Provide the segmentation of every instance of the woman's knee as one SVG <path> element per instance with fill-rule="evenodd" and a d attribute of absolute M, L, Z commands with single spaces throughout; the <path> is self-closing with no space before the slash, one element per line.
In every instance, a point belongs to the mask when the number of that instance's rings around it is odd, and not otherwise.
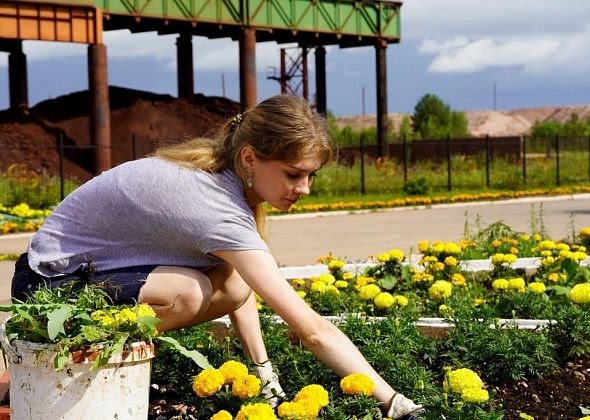
<path fill-rule="evenodd" d="M 209 276 L 213 285 L 214 301 L 218 299 L 223 300 L 224 305 L 230 309 L 235 310 L 242 306 L 251 295 L 252 290 L 242 278 L 239 274 L 231 265 L 224 263 L 207 273 Z"/>
<path fill-rule="evenodd" d="M 194 319 L 208 310 L 213 294 L 213 289 L 208 277 L 198 270 L 181 267 L 157 267 L 148 277 L 146 283 L 140 290 L 140 301 L 150 304 L 157 308 L 164 314 L 181 318 L 187 321 Z"/>

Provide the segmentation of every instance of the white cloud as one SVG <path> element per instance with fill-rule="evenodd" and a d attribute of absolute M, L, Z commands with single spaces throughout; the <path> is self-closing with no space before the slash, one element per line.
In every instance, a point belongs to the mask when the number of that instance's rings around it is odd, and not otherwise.
<path fill-rule="evenodd" d="M 451 42 L 445 42 L 425 41 L 420 51 L 437 55 L 429 66 L 428 71 L 438 73 L 471 73 L 483 70 L 489 67 L 526 66 L 545 62 L 555 55 L 561 46 L 561 42 L 550 39 L 543 40 L 535 39 L 514 39 L 506 41 L 499 41 L 489 38 L 485 38 L 466 43 L 459 44 Z"/>

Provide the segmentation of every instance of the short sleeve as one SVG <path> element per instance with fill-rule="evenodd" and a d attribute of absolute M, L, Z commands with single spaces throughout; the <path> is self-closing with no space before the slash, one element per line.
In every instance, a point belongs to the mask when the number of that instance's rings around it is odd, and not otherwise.
<path fill-rule="evenodd" d="M 261 250 L 269 252 L 268 247 L 257 232 L 255 223 L 252 218 L 244 216 L 233 216 L 221 220 L 208 228 L 207 234 L 201 237 L 201 247 L 203 251 L 208 254 L 212 252 L 224 250 L 228 251 L 249 250 Z"/>

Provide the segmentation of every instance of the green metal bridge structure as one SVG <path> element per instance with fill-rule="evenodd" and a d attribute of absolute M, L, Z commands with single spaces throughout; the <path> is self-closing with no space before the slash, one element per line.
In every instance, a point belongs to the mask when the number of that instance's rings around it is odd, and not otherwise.
<path fill-rule="evenodd" d="M 110 149 L 111 145 L 107 66 L 107 49 L 102 40 L 103 31 L 127 29 L 133 33 L 152 31 L 162 34 L 176 34 L 178 96 L 191 100 L 194 93 L 194 81 L 192 36 L 212 38 L 228 37 L 239 42 L 240 103 L 243 110 L 256 105 L 256 42 L 296 43 L 306 50 L 315 49 L 316 87 L 316 105 L 318 112 L 325 113 L 327 109 L 326 86 L 326 45 L 337 45 L 342 48 L 365 46 L 374 46 L 375 52 L 378 142 L 384 154 L 387 146 L 386 132 L 387 98 L 386 51 L 388 44 L 400 42 L 400 14 L 402 2 L 395 0 L 129 0 L 0 0 L 0 51 L 9 52 L 8 63 L 10 108 L 19 110 L 28 109 L 27 61 L 21 45 L 24 40 L 37 40 L 84 43 L 88 45 L 88 83 L 91 100 L 90 137 L 96 151 L 93 168 L 97 174 L 111 167 Z"/>

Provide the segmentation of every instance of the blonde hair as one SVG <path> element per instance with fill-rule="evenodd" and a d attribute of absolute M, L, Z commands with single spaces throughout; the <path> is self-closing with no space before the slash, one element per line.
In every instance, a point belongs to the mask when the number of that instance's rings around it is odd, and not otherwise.
<path fill-rule="evenodd" d="M 240 160 L 240 151 L 245 146 L 250 146 L 260 160 L 277 160 L 290 163 L 309 157 L 317 158 L 322 166 L 333 160 L 333 150 L 324 118 L 311 109 L 306 100 L 295 96 L 279 95 L 267 99 L 243 113 L 227 121 L 214 138 L 197 138 L 178 144 L 158 148 L 154 155 L 160 158 L 172 161 L 181 166 L 214 173 L 229 169 L 233 170 L 245 185 L 246 172 Z M 262 204 L 258 204 L 253 210 L 259 234 L 265 239 L 265 216 Z"/>

